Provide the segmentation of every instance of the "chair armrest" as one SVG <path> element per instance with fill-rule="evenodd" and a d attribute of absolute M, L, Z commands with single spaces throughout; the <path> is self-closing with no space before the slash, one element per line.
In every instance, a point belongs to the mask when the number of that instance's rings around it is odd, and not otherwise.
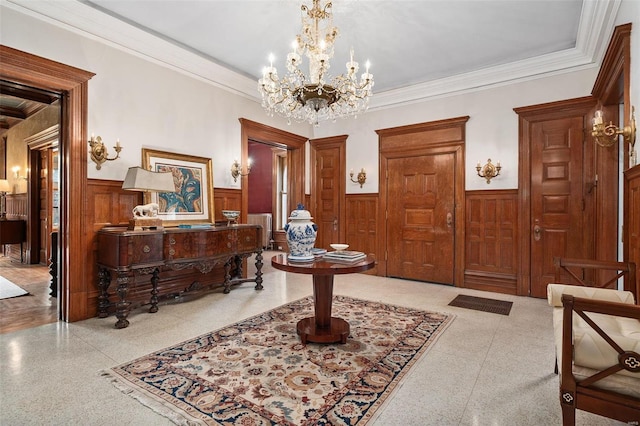
<path fill-rule="evenodd" d="M 558 307 L 562 307 L 562 295 L 566 294 L 581 298 L 627 304 L 635 304 L 634 296 L 632 292 L 598 288 L 592 287 L 576 286 L 560 284 L 548 284 L 547 289 L 547 298 L 549 306 Z"/>

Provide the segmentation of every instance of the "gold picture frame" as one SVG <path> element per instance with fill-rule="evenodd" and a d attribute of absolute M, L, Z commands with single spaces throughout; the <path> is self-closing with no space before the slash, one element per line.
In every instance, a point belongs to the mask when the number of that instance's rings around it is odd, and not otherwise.
<path fill-rule="evenodd" d="M 158 215 L 163 221 L 163 226 L 176 226 L 182 224 L 205 223 L 214 224 L 214 203 L 212 162 L 210 158 L 195 156 L 142 148 L 142 154 L 143 168 L 156 172 L 171 172 L 174 177 L 174 182 L 176 189 L 175 193 L 161 193 L 151 192 L 144 195 L 145 203 L 157 203 L 159 207 Z"/>

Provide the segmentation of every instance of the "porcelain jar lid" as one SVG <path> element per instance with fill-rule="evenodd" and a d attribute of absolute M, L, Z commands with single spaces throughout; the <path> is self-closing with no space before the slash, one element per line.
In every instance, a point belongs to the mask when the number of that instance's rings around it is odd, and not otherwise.
<path fill-rule="evenodd" d="M 310 212 L 304 209 L 304 205 L 300 204 L 298 204 L 297 209 L 292 211 L 289 216 L 289 220 L 311 220 L 312 218 Z"/>

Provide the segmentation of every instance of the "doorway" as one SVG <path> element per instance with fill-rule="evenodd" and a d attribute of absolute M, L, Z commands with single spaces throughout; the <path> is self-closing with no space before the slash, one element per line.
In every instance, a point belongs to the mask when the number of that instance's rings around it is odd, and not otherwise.
<path fill-rule="evenodd" d="M 416 157 L 393 158 L 388 160 L 387 199 L 388 204 L 387 225 L 387 239 L 388 251 L 387 276 L 453 285 L 454 281 L 454 266 L 455 246 L 453 216 L 455 212 L 454 186 L 455 182 L 455 156 L 451 153 L 438 153 Z"/>
<path fill-rule="evenodd" d="M 380 205 L 378 221 L 382 226 L 378 250 L 383 256 L 378 265 L 379 273 L 384 276 L 395 276 L 403 278 L 461 286 L 464 278 L 464 160 L 465 127 L 469 116 L 382 130 L 378 130 L 380 151 Z"/>
<path fill-rule="evenodd" d="M 606 152 L 596 146 L 588 131 L 595 108 L 595 98 L 586 97 L 514 109 L 519 116 L 520 138 L 519 214 L 520 256 L 518 294 L 542 298 L 546 297 L 546 285 L 555 280 L 554 257 L 559 257 L 616 260 L 617 207 L 608 200 L 618 200 L 617 167 L 611 167 L 611 161 L 605 159 Z M 585 277 L 586 281 L 593 281 L 593 277 Z M 602 208 L 612 204 L 613 209 Z"/>
<path fill-rule="evenodd" d="M 344 224 L 346 219 L 345 192 L 345 178 L 346 174 L 345 161 L 346 135 L 311 140 L 311 189 L 312 199 L 310 209 L 318 228 L 318 232 L 315 244 L 316 247 L 328 249 L 330 244 L 344 242 L 346 232 Z"/>
<path fill-rule="evenodd" d="M 87 276 L 87 265 L 83 262 L 77 262 L 70 268 L 70 259 L 83 259 L 90 250 L 90 241 L 85 237 L 87 226 L 84 212 L 87 184 L 87 152 L 86 143 L 87 127 L 88 81 L 94 74 L 86 71 L 0 45 L 0 79 L 7 81 L 61 94 L 61 113 L 59 150 L 60 160 L 60 226 L 58 275 L 60 283 L 58 303 L 60 320 L 72 322 L 90 317 L 93 313 L 88 312 L 88 296 L 92 282 Z"/>
<path fill-rule="evenodd" d="M 277 229 L 277 224 L 282 220 L 282 216 L 295 208 L 296 203 L 304 202 L 305 192 L 305 174 L 304 170 L 305 152 L 305 145 L 307 138 L 240 117 L 241 129 L 241 164 L 247 164 L 249 159 L 249 144 L 256 143 L 286 149 L 286 155 L 275 153 L 273 161 L 278 164 L 277 169 L 281 171 L 276 181 L 276 204 L 281 209 L 274 222 L 273 229 Z M 247 223 L 247 215 L 249 211 L 249 174 L 241 177 L 241 223 Z M 275 166 L 269 172 L 276 172 Z"/>

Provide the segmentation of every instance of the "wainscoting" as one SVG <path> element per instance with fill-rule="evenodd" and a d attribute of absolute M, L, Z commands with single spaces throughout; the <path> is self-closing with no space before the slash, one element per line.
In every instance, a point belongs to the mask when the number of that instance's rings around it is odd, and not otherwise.
<path fill-rule="evenodd" d="M 378 246 L 378 223 L 377 223 L 379 199 L 378 194 L 352 194 L 346 196 L 346 242 L 350 244 L 350 249 L 360 251 L 379 259 L 376 250 Z M 371 274 L 377 274 L 377 267 L 367 272 Z"/>
<path fill-rule="evenodd" d="M 466 219 L 464 287 L 481 290 L 512 294 L 517 294 L 517 267 L 518 263 L 517 248 L 517 209 L 518 203 L 517 190 L 491 190 L 487 191 L 466 191 Z"/>

